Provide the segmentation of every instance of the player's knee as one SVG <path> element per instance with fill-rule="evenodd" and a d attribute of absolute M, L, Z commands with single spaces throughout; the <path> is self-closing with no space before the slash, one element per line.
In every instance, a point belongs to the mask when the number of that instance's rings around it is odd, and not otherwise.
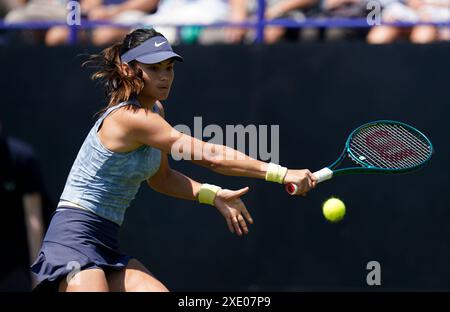
<path fill-rule="evenodd" d="M 169 290 L 160 282 L 152 277 L 148 275 L 139 273 L 140 274 L 133 274 L 128 276 L 126 280 L 126 286 L 125 284 L 126 291 L 131 292 L 169 292 Z"/>

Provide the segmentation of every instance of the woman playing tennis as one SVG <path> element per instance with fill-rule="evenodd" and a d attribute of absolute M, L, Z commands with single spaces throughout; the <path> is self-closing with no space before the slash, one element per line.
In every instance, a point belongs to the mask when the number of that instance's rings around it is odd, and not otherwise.
<path fill-rule="evenodd" d="M 204 183 L 200 183 L 170 168 L 168 164 L 168 154 L 180 153 L 189 155 L 193 162 L 221 174 L 264 179 L 272 182 L 297 184 L 303 195 L 316 185 L 316 181 L 309 170 L 291 170 L 276 164 L 261 162 L 228 147 L 204 142 L 177 131 L 164 120 L 164 110 L 160 102 L 168 97 L 174 77 L 174 62 L 184 60 L 174 52 L 164 36 L 152 29 L 138 29 L 127 35 L 122 42 L 104 50 L 100 55 L 92 56 L 89 62 L 101 67 L 92 77 L 104 81 L 109 103 L 90 131 L 81 147 L 70 172 L 58 206 L 53 216 L 38 257 L 32 267 L 39 283 L 36 290 L 50 289 L 62 291 L 167 291 L 166 287 L 151 274 L 137 259 L 121 253 L 118 249 L 118 232 L 126 210 L 144 180 L 155 191 L 186 200 L 194 200 L 215 206 L 225 219 L 230 232 L 240 235 L 249 233 L 247 223 L 254 223 L 241 198 L 248 190 L 248 186 L 235 191 Z"/>

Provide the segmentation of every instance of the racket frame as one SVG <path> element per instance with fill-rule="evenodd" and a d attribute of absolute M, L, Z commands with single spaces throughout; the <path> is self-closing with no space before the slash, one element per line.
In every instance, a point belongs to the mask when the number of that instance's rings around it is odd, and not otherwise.
<path fill-rule="evenodd" d="M 412 172 L 426 166 L 429 162 L 434 152 L 433 146 L 430 140 L 419 130 L 407 124 L 401 122 L 390 120 L 377 120 L 362 125 L 351 132 L 346 141 L 345 148 L 338 159 L 328 167 L 333 171 L 333 176 L 336 176 L 350 174 L 374 173 L 381 174 L 396 174 Z M 372 166 L 361 160 L 355 155 L 354 155 L 350 149 L 350 144 L 354 134 L 363 129 L 378 123 L 393 124 L 400 125 L 406 128 L 424 138 L 430 149 L 430 153 L 427 159 L 416 166 L 399 169 L 380 168 Z M 334 170 L 344 159 L 347 154 L 350 159 L 354 161 L 362 167 L 350 167 Z"/>
<path fill-rule="evenodd" d="M 320 174 L 318 178 L 318 183 L 331 179 L 331 177 L 352 174 L 397 174 L 406 173 L 415 171 L 427 165 L 434 153 L 434 148 L 430 140 L 419 130 L 407 124 L 401 122 L 390 120 L 379 120 L 375 121 L 369 122 L 358 127 L 351 132 L 346 141 L 345 146 L 339 157 L 330 165 L 312 174 L 325 172 L 325 174 Z M 356 155 L 354 155 L 350 149 L 350 144 L 354 134 L 362 129 L 378 123 L 393 124 L 400 125 L 414 132 L 425 139 L 430 149 L 430 153 L 427 159 L 416 166 L 399 169 L 380 168 L 372 166 L 359 159 Z M 333 170 L 341 164 L 347 155 L 353 161 L 360 165 L 360 167 L 349 167 Z M 289 183 L 284 186 L 287 192 L 292 195 L 296 194 L 299 190 L 298 186 L 292 183 Z"/>

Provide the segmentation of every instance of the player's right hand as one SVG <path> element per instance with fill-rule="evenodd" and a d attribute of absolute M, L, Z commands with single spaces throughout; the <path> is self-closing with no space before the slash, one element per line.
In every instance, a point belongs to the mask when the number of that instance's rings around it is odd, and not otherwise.
<path fill-rule="evenodd" d="M 317 180 L 314 176 L 308 169 L 294 170 L 289 169 L 286 174 L 284 180 L 284 184 L 293 183 L 298 186 L 298 191 L 295 195 L 299 195 L 306 196 L 307 192 L 314 188 L 317 184 Z"/>

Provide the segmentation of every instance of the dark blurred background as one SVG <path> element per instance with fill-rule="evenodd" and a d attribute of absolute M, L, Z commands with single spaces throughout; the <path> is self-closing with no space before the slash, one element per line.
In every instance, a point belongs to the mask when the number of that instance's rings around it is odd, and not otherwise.
<path fill-rule="evenodd" d="M 121 249 L 139 258 L 169 289 L 176 291 L 267 290 L 283 291 L 314 290 L 364 291 L 383 290 L 450 290 L 449 205 L 446 196 L 450 190 L 448 182 L 449 139 L 448 70 L 450 66 L 450 44 L 417 45 L 401 44 L 374 46 L 356 42 L 311 43 L 283 43 L 271 46 L 253 45 L 178 46 L 175 50 L 185 57 L 185 62 L 176 66 L 176 76 L 171 95 L 164 104 L 167 118 L 172 125 L 185 124 L 193 128 L 194 115 L 203 117 L 203 125 L 280 125 L 280 163 L 291 168 L 320 169 L 338 156 L 350 131 L 361 124 L 375 119 L 393 119 L 408 123 L 423 131 L 433 141 L 436 153 L 427 168 L 409 175 L 388 176 L 364 175 L 341 177 L 322 184 L 305 198 L 288 196 L 280 185 L 244 178 L 220 176 L 187 162 L 170 161 L 172 166 L 198 180 L 231 188 L 250 186 L 250 192 L 243 198 L 255 221 L 247 237 L 239 238 L 229 233 L 222 217 L 213 207 L 167 197 L 153 191 L 144 184 L 128 211 L 121 233 Z M 89 80 L 91 71 L 80 66 L 86 55 L 100 51 L 94 48 L 64 47 L 50 49 L 43 47 L 10 46 L 0 48 L 1 92 L 0 116 L 6 133 L 27 141 L 35 150 L 42 168 L 45 184 L 52 201 L 57 202 L 77 152 L 95 119 L 94 114 L 105 105 L 102 88 Z M 347 205 L 347 214 L 342 222 L 330 225 L 322 216 L 321 203 L 331 196 L 341 197 Z M 377 260 L 381 266 L 381 286 L 368 286 L 366 264 Z"/>

